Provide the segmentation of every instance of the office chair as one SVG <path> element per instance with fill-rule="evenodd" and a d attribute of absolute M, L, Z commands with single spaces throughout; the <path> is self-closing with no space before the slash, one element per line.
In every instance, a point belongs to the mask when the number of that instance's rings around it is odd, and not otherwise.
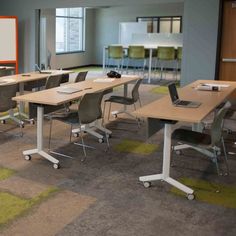
<path fill-rule="evenodd" d="M 107 69 L 111 66 L 111 62 L 114 61 L 117 65 L 117 67 L 118 71 L 122 72 L 123 68 L 123 64 L 124 52 L 123 47 L 118 45 L 109 45 L 108 48 L 108 54 Z"/>
<path fill-rule="evenodd" d="M 70 141 L 71 143 L 72 129 L 74 125 L 79 126 L 79 131 L 80 129 L 79 135 L 81 139 L 82 144 L 74 142 L 76 143 L 73 144 L 79 145 L 83 147 L 84 156 L 85 157 L 80 160 L 84 161 L 87 155 L 86 151 L 86 147 L 89 148 L 95 148 L 85 145 L 84 143 L 83 134 L 84 132 L 88 133 L 91 128 L 89 125 L 102 117 L 101 103 L 103 95 L 103 92 L 100 92 L 96 93 L 88 93 L 84 95 L 79 104 L 78 109 L 79 110 L 71 112 L 64 116 L 51 116 L 49 139 L 49 151 L 51 148 L 51 140 L 52 126 L 52 122 L 53 120 L 57 120 L 65 123 L 70 125 L 71 126 L 70 135 Z M 72 157 L 67 155 L 51 151 L 53 153 L 67 157 L 73 158 Z M 105 134 L 107 142 L 107 147 L 109 147 L 108 135 L 106 134 Z M 82 128 L 82 126 L 85 126 L 85 129 Z"/>
<path fill-rule="evenodd" d="M 157 48 L 157 62 L 159 62 L 161 73 L 161 80 L 163 77 L 163 72 L 166 67 L 167 67 L 167 63 L 170 62 L 174 62 L 175 60 L 175 48 L 173 47 L 162 47 L 162 46 Z"/>
<path fill-rule="evenodd" d="M 131 97 L 117 96 L 112 95 L 112 96 L 104 101 L 104 115 L 105 113 L 106 102 L 110 102 L 108 114 L 108 121 L 110 117 L 111 106 L 111 103 L 117 103 L 122 104 L 126 106 L 127 105 L 134 105 L 134 110 L 136 110 L 136 106 L 135 104 L 138 100 L 141 108 L 141 102 L 139 94 L 139 88 L 142 81 L 142 79 L 138 79 L 133 87 L 131 94 Z M 125 110 L 123 112 L 132 117 L 135 118 L 132 114 Z M 139 126 L 139 123 L 138 124 Z"/>
<path fill-rule="evenodd" d="M 23 136 L 22 129 L 24 126 L 24 124 L 21 119 L 20 114 L 19 115 L 19 119 L 14 116 L 14 112 L 13 109 L 18 107 L 16 101 L 13 101 L 12 98 L 15 97 L 18 90 L 18 84 L 16 83 L 12 84 L 8 84 L 2 85 L 0 87 L 0 112 L 8 112 L 9 114 L 9 118 L 15 122 L 20 126 L 20 135 Z M 4 117 L 1 117 L 0 121 L 1 120 L 5 121 Z"/>
<path fill-rule="evenodd" d="M 60 86 L 61 81 L 62 77 L 62 76 L 61 74 L 57 75 L 59 74 L 53 74 L 55 75 L 50 75 L 47 79 L 46 83 L 45 84 L 45 89 L 48 89 Z"/>
<path fill-rule="evenodd" d="M 79 82 L 84 81 L 86 78 L 88 71 L 81 71 L 83 72 L 79 72 L 76 77 L 74 82 L 76 83 Z"/>
<path fill-rule="evenodd" d="M 229 171 L 227 160 L 227 154 L 226 152 L 224 140 L 222 134 L 222 127 L 223 119 L 226 113 L 230 107 L 231 105 L 228 101 L 217 113 L 215 117 L 211 126 L 210 134 L 203 133 L 195 131 L 185 129 L 181 128 L 175 130 L 172 134 L 172 139 L 177 141 L 181 143 L 182 144 L 187 144 L 187 148 L 192 148 L 212 158 L 212 161 L 215 163 L 218 176 L 219 175 L 221 175 L 218 164 L 218 157 L 220 154 L 220 143 L 222 144 L 224 155 L 224 160 L 226 167 L 227 172 L 224 174 L 228 174 L 228 169 Z"/>
<path fill-rule="evenodd" d="M 134 45 L 136 46 L 130 46 L 129 45 L 128 50 L 127 65 L 126 70 L 128 74 L 128 70 L 129 64 L 132 60 L 134 64 L 133 66 L 135 72 L 135 66 L 137 70 L 139 67 L 142 68 L 143 73 L 144 73 L 144 69 L 146 64 L 145 51 L 145 50 L 144 46 Z M 142 62 L 143 63 L 141 67 L 138 64 L 138 62 Z M 136 63 L 136 67 L 135 65 Z"/>
<path fill-rule="evenodd" d="M 62 74 L 61 83 L 65 83 L 69 82 L 69 74 Z"/>

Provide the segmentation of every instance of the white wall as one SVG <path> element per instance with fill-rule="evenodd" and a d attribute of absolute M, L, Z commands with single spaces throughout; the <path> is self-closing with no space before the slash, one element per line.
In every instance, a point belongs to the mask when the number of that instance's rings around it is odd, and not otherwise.
<path fill-rule="evenodd" d="M 213 80 L 215 75 L 216 54 L 217 46 L 217 40 L 219 5 L 219 0 L 186 0 L 184 6 L 184 24 L 183 31 L 184 29 L 183 40 L 183 52 L 182 73 L 181 84 L 187 84 L 198 79 L 208 79 Z"/>
<path fill-rule="evenodd" d="M 185 84 L 199 78 L 203 78 L 214 79 L 214 72 L 216 53 L 217 32 L 218 14 L 218 8 L 219 0 L 184 0 L 184 52 L 182 79 L 183 83 Z M 183 2 L 183 0 L 118 0 L 102 0 L 98 1 L 92 0 L 42 0 L 38 1 L 34 0 L 23 0 L 19 1 L 11 0 L 1 0 L 0 15 L 14 15 L 18 16 L 19 22 L 19 64 L 21 71 L 29 71 L 34 69 L 35 57 L 35 9 L 41 9 L 61 7 L 96 6 L 117 6 L 121 10 L 122 5 L 126 6 L 123 12 L 118 13 L 121 15 L 126 14 L 121 21 L 128 21 L 137 17 L 132 14 L 132 10 L 140 6 L 139 15 L 143 14 L 148 4 L 179 2 Z M 104 27 L 111 26 L 117 21 L 117 13 L 113 17 L 112 13 L 107 19 L 108 14 L 105 9 L 100 9 L 95 16 L 94 27 L 97 28 L 94 37 L 96 41 L 96 55 L 91 63 L 98 63 L 101 59 L 101 50 L 103 45 L 111 42 L 115 42 L 118 38 L 118 30 L 111 28 L 111 32 L 108 33 Z M 149 14 L 156 15 L 156 9 Z M 103 35 L 106 35 L 106 40 L 103 42 Z M 104 16 L 99 21 L 99 16 Z M 167 14 L 162 11 L 163 15 Z"/>

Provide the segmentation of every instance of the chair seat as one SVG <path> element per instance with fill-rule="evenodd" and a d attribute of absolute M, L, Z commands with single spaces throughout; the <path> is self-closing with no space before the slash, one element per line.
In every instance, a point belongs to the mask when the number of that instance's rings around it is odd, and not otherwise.
<path fill-rule="evenodd" d="M 181 129 L 176 129 L 172 134 L 172 139 L 177 140 L 181 142 L 181 141 L 185 143 L 190 143 L 194 145 L 208 146 L 211 145 L 211 136 L 208 134 L 198 132 L 190 130 L 183 129 L 179 128 Z"/>
<path fill-rule="evenodd" d="M 62 122 L 69 124 L 77 124 L 79 123 L 78 112 L 78 111 L 74 112 L 71 112 L 67 114 L 60 114 L 54 115 L 53 114 L 52 119 L 61 121 Z"/>
<path fill-rule="evenodd" d="M 130 105 L 134 104 L 134 100 L 133 98 L 118 96 L 111 96 L 110 98 L 105 101 L 106 102 L 120 103 L 121 104 Z"/>

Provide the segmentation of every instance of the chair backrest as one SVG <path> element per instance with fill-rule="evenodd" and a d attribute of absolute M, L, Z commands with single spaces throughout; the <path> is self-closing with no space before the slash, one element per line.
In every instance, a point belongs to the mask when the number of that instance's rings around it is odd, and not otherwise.
<path fill-rule="evenodd" d="M 175 58 L 175 48 L 173 47 L 158 47 L 157 50 L 157 58 L 161 60 L 174 60 Z"/>
<path fill-rule="evenodd" d="M 0 77 L 6 76 L 7 74 L 7 70 L 5 69 L 0 69 Z"/>
<path fill-rule="evenodd" d="M 145 51 L 144 46 L 139 45 L 135 46 L 137 45 L 133 46 L 129 46 L 128 51 L 128 57 L 132 59 L 144 59 L 145 57 Z"/>
<path fill-rule="evenodd" d="M 177 50 L 177 57 L 176 55 L 177 59 L 178 60 L 180 60 L 178 61 L 182 60 L 182 47 L 178 47 Z"/>
<path fill-rule="evenodd" d="M 0 112 L 4 112 L 16 107 L 17 103 L 11 99 L 13 98 L 11 97 L 15 97 L 18 90 L 18 84 L 8 84 L 3 85 L 0 85 Z"/>
<path fill-rule="evenodd" d="M 75 83 L 80 82 L 85 80 L 87 75 L 88 71 L 81 71 L 83 72 L 79 72 L 76 77 L 75 82 L 74 80 Z"/>
<path fill-rule="evenodd" d="M 79 119 L 81 124 L 88 124 L 102 117 L 102 114 L 101 103 L 103 95 L 103 92 L 99 92 L 95 93 L 88 93 L 84 95 L 79 105 L 79 111 L 78 109 Z"/>
<path fill-rule="evenodd" d="M 138 101 L 139 97 L 139 90 L 138 92 L 139 88 L 139 87 L 142 81 L 142 79 L 138 79 L 135 84 L 132 90 L 132 97 L 134 101 L 134 102 Z"/>
<path fill-rule="evenodd" d="M 123 47 L 121 46 L 115 45 L 117 46 L 109 45 L 108 48 L 108 58 L 118 59 L 122 59 L 123 57 Z"/>
<path fill-rule="evenodd" d="M 50 75 L 47 79 L 45 86 L 45 89 L 48 89 L 60 86 L 61 81 L 62 77 L 62 75 L 60 74 L 56 74 L 54 75 Z"/>
<path fill-rule="evenodd" d="M 222 131 L 222 129 L 223 119 L 228 110 L 231 106 L 231 104 L 230 102 L 226 102 L 224 106 L 216 113 L 218 114 L 216 114 L 211 127 L 211 142 L 212 146 L 214 146 L 221 141 Z"/>
<path fill-rule="evenodd" d="M 61 83 L 67 83 L 69 80 L 69 74 L 62 74 Z"/>

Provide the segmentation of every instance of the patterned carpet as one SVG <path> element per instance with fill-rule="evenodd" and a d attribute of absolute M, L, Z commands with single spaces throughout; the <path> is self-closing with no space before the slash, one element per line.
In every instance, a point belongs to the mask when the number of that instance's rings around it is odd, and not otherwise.
<path fill-rule="evenodd" d="M 55 170 L 49 162 L 35 154 L 30 161 L 23 160 L 22 151 L 34 147 L 36 140 L 36 126 L 27 124 L 24 129 L 24 134 L 23 138 L 13 135 L 19 130 L 11 124 L 1 124 L 1 130 L 8 131 L 0 134 L 0 224 L 0 235 L 55 235 L 112 236 L 119 235 L 123 236 L 190 235 L 236 235 L 236 228 L 235 224 L 236 212 L 233 195 L 222 191 L 221 198 L 234 202 L 230 206 L 216 203 L 211 199 L 218 199 L 218 193 L 212 192 L 212 186 L 221 186 L 221 189 L 229 189 L 234 190 L 236 186 L 236 155 L 229 155 L 230 176 L 217 176 L 214 163 L 209 159 L 193 150 L 184 150 L 183 155 L 172 153 L 173 163 L 171 170 L 171 176 L 192 186 L 198 191 L 207 188 L 205 192 L 211 191 L 211 196 L 205 194 L 210 201 L 198 197 L 193 201 L 189 201 L 175 193 L 169 185 L 163 182 L 153 182 L 151 187 L 147 189 L 138 181 L 138 177 L 143 175 L 160 173 L 162 168 L 163 129 L 147 140 L 145 122 L 139 128 L 136 121 L 120 114 L 117 118 L 111 117 L 110 121 L 105 120 L 106 127 L 113 131 L 110 140 L 110 149 L 106 151 L 106 143 L 99 143 L 97 139 L 89 135 L 85 135 L 85 143 L 96 148 L 95 150 L 88 150 L 88 155 L 85 162 L 80 161 L 83 154 L 82 148 L 69 143 L 69 127 L 59 122 L 54 122 L 52 146 L 69 155 L 74 155 L 73 159 L 56 156 L 61 164 L 61 169 Z M 153 92 L 158 85 L 141 84 L 140 93 L 142 103 L 146 104 L 161 97 L 163 93 Z M 236 132 L 227 135 L 226 142 L 228 151 L 236 154 L 236 148 L 232 145 L 236 136 Z M 45 144 L 46 148 L 49 129 L 49 122 L 45 120 Z M 226 125 L 235 130 L 234 122 L 230 122 Z M 122 94 L 122 89 L 114 90 L 117 95 Z M 111 109 L 118 109 L 120 105 L 114 105 Z M 15 208 L 25 206 L 16 213 Z M 10 209 L 14 209 L 14 213 L 10 216 Z M 177 127 L 189 124 L 176 124 Z M 133 86 L 128 86 L 130 91 Z M 151 151 L 145 151 L 151 147 Z M 219 161 L 222 167 L 223 162 Z M 78 140 L 74 136 L 73 140 Z M 4 211 L 9 210 L 8 214 Z"/>

